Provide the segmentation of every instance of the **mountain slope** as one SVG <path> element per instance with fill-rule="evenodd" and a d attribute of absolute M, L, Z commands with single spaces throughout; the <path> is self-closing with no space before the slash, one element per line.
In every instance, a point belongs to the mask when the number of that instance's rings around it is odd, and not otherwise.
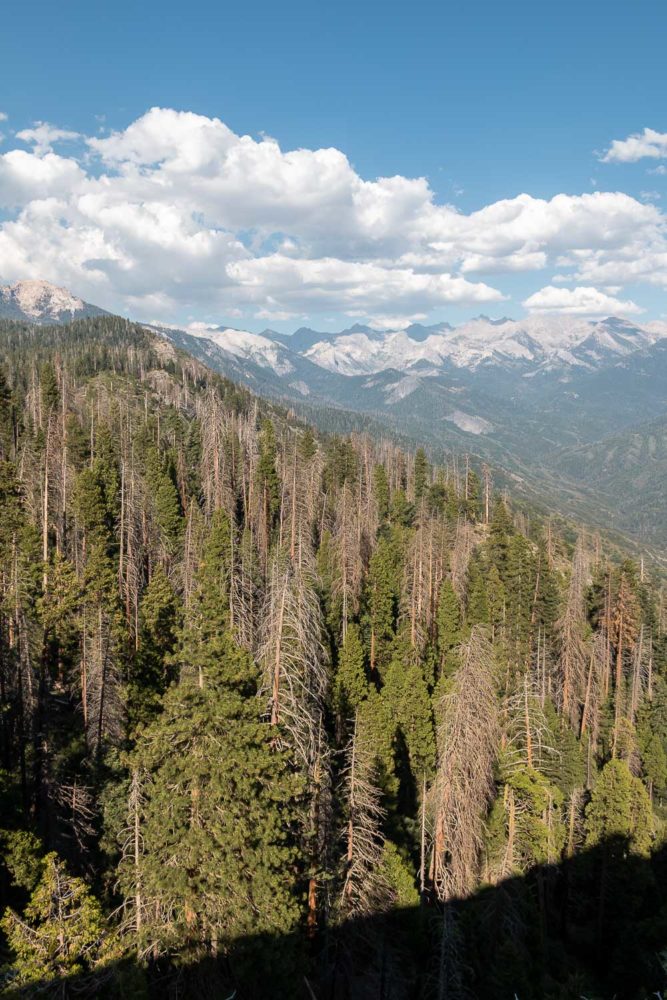
<path fill-rule="evenodd" d="M 423 455 L 357 435 L 344 439 L 315 433 L 285 412 L 231 383 L 145 328 L 113 316 L 51 326 L 0 321 L 0 665 L 2 994 L 8 997 L 256 997 L 351 1000 L 440 996 L 508 997 L 569 996 L 662 996 L 664 844 L 667 642 L 658 588 L 607 542 L 493 496 L 454 459 L 437 469 Z M 240 363 L 264 345 L 241 336 L 221 355 Z M 605 902 L 603 934 L 581 934 L 599 921 L 601 890 Z M 451 913 L 457 930 L 441 961 Z"/>
<path fill-rule="evenodd" d="M 109 315 L 105 310 L 85 302 L 67 290 L 45 281 L 33 280 L 24 280 L 11 285 L 0 286 L 0 319 L 22 320 L 37 324 L 66 323 L 78 319 L 96 316 Z"/>
<path fill-rule="evenodd" d="M 309 399 L 335 405 L 340 398 L 345 396 L 347 380 L 342 376 L 327 371 L 280 343 L 259 335 L 230 328 L 212 331 L 214 337 L 197 335 L 175 328 L 150 325 L 147 328 L 227 377 L 243 384 L 260 394 L 286 401 Z"/>
<path fill-rule="evenodd" d="M 291 406 L 323 429 L 371 427 L 376 435 L 385 430 L 398 440 L 422 443 L 438 456 L 450 451 L 469 452 L 507 472 L 524 491 L 544 494 L 577 516 L 634 533 L 643 543 L 667 548 L 667 526 L 653 494 L 662 474 L 657 457 L 646 482 L 640 481 L 631 462 L 637 439 L 645 434 L 643 426 L 667 416 L 667 326 L 658 322 L 644 325 L 613 317 L 598 321 L 566 316 L 530 316 L 521 321 L 481 317 L 455 328 L 446 323 L 384 332 L 357 324 L 336 334 L 301 328 L 292 337 L 269 330 L 259 334 L 222 325 L 188 331 L 155 325 L 149 329 L 225 376 L 261 395 Z M 49 315 L 61 323 L 72 315 L 102 312 L 48 283 L 23 282 L 3 291 L 4 310 L 17 309 L 28 322 L 44 323 Z M 614 473 L 606 476 L 597 469 L 616 438 Z"/>
<path fill-rule="evenodd" d="M 638 529 L 646 534 L 657 534 L 654 526 L 659 525 L 659 537 L 667 544 L 667 532 L 665 528 L 665 496 L 667 492 L 667 414 L 655 420 L 632 428 L 624 432 L 572 450 L 566 450 L 557 456 L 554 468 L 570 479 L 584 483 L 612 509 L 612 523 L 621 530 Z"/>
<path fill-rule="evenodd" d="M 656 491 L 651 477 L 631 503 L 625 498 L 639 486 L 628 464 L 621 462 L 616 473 L 602 489 L 594 474 L 596 449 L 604 453 L 608 437 L 620 435 L 619 448 L 632 448 L 630 435 L 636 425 L 661 418 L 667 411 L 667 339 L 658 339 L 641 349 L 625 352 L 626 334 L 620 333 L 622 354 L 615 347 L 606 364 L 549 364 L 526 370 L 523 365 L 487 362 L 472 368 L 449 365 L 438 371 L 416 365 L 404 370 L 386 369 L 376 373 L 351 375 L 324 369 L 285 347 L 277 365 L 239 354 L 237 342 L 225 345 L 224 335 L 217 344 L 172 331 L 168 335 L 173 342 L 225 374 L 262 394 L 289 403 L 322 428 L 374 426 L 376 434 L 383 427 L 399 440 L 423 443 L 435 454 L 465 450 L 505 470 L 522 493 L 547 496 L 565 511 L 598 524 L 636 535 L 646 545 L 667 548 L 667 527 L 658 504 L 645 494 Z M 590 352 L 610 326 L 589 332 L 580 350 Z M 651 475 L 661 483 L 660 469 L 654 464 Z M 290 364 L 289 375 L 278 373 L 277 367 Z"/>

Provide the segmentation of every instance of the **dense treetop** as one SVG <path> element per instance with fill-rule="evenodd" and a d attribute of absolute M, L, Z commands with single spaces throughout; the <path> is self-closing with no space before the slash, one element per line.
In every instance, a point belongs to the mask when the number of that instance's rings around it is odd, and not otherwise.
<path fill-rule="evenodd" d="M 665 913 L 645 914 L 631 885 L 608 899 L 609 879 L 629 857 L 648 864 L 663 844 L 667 777 L 667 647 L 661 591 L 633 561 L 615 559 L 597 535 L 564 536 L 551 521 L 519 513 L 494 490 L 490 472 L 461 458 L 435 469 L 421 448 L 414 455 L 362 435 L 321 437 L 290 415 L 262 402 L 139 327 L 110 316 L 47 329 L 0 322 L 0 811 L 3 986 L 29 994 L 71 975 L 84 995 L 143 996 L 176 979 L 195 995 L 319 996 L 319 983 L 333 983 L 336 997 L 609 995 L 624 976 L 621 953 L 596 963 L 621 911 L 658 926 Z M 538 876 L 538 892 L 511 890 L 510 917 L 492 943 L 486 940 L 488 913 L 481 906 L 461 914 L 459 901 L 537 870 L 581 858 L 560 909 L 550 882 Z M 661 984 L 655 949 L 646 944 L 646 988 Z M 398 946 L 382 929 L 401 910 L 408 915 Z M 193 970 L 204 963 L 210 980 L 195 987 Z"/>

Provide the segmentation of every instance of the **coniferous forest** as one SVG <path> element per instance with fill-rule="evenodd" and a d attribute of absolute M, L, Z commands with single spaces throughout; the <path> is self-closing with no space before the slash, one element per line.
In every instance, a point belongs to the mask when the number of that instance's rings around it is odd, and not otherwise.
<path fill-rule="evenodd" d="M 660 580 L 601 536 L 514 505 L 494 490 L 492 471 L 460 455 L 440 469 L 419 449 L 410 455 L 388 441 L 319 435 L 294 417 L 228 382 L 151 333 L 112 316 L 41 329 L 6 321 L 0 328 L 0 985 L 6 996 L 313 998 L 317 1000 L 432 998 L 643 998 L 664 989 L 667 955 L 665 830 L 667 783 L 667 641 Z"/>

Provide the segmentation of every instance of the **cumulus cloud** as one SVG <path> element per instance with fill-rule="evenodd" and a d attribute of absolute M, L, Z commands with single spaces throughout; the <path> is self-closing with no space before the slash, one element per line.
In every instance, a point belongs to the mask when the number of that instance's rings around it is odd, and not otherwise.
<path fill-rule="evenodd" d="M 79 295 L 138 318 L 197 319 L 213 322 L 239 311 L 261 318 L 285 318 L 332 311 L 370 318 L 387 317 L 402 322 L 444 306 L 499 302 L 505 297 L 494 275 L 533 274 L 559 264 L 584 285 L 625 285 L 631 262 L 638 280 L 656 284 L 667 271 L 659 262 L 666 252 L 665 219 L 658 208 L 619 192 L 596 192 L 539 199 L 525 193 L 466 214 L 450 204 L 439 204 L 425 177 L 361 178 L 342 151 L 334 148 L 283 150 L 274 138 L 237 135 L 220 119 L 155 107 L 124 129 L 104 136 L 85 136 L 41 122 L 16 134 L 31 149 L 12 149 L 0 156 L 0 206 L 8 217 L 0 224 L 0 275 L 5 280 L 39 276 L 71 286 Z"/>
<path fill-rule="evenodd" d="M 661 133 L 649 128 L 644 128 L 643 132 L 632 134 L 623 140 L 613 140 L 609 148 L 601 158 L 602 162 L 635 162 L 644 158 L 667 158 L 667 133 Z"/>
<path fill-rule="evenodd" d="M 451 219 L 443 219 L 437 210 L 432 219 L 433 246 L 442 249 L 457 246 L 464 262 L 479 255 L 484 259 L 522 257 L 533 263 L 537 252 L 552 254 L 575 248 L 623 246 L 638 230 L 645 230 L 660 224 L 660 214 L 651 206 L 644 205 L 624 193 L 595 191 L 577 196 L 559 194 L 549 200 L 538 199 L 526 194 L 494 203 L 468 216 L 458 215 Z"/>
<path fill-rule="evenodd" d="M 561 264 L 573 267 L 573 273 L 562 277 L 564 281 L 574 280 L 603 286 L 617 285 L 622 286 L 631 283 L 658 287 L 667 290 L 667 246 L 664 239 L 657 238 L 645 242 L 641 240 L 632 241 L 612 254 L 598 250 L 579 250 L 562 259 Z"/>
<path fill-rule="evenodd" d="M 523 303 L 524 307 L 534 313 L 561 313 L 592 316 L 616 314 L 637 314 L 644 311 L 631 300 L 624 301 L 590 286 L 580 286 L 570 289 L 548 285 L 528 297 Z"/>
<path fill-rule="evenodd" d="M 33 145 L 36 153 L 40 154 L 51 153 L 55 143 L 79 139 L 79 133 L 58 128 L 48 123 L 39 121 L 34 123 L 32 128 L 22 130 L 16 133 L 17 138 L 28 144 Z"/>
<path fill-rule="evenodd" d="M 402 312 L 450 303 L 483 303 L 503 300 L 500 291 L 482 283 L 472 283 L 460 276 L 424 274 L 408 269 L 383 266 L 373 262 L 349 262 L 334 258 L 296 259 L 274 254 L 269 256 L 230 263 L 226 270 L 250 298 L 258 301 L 267 296 L 272 301 L 298 305 L 308 313 L 337 308 L 344 302 L 346 310 L 353 309 L 360 314 L 371 314 L 395 306 Z"/>
<path fill-rule="evenodd" d="M 14 149 L 0 157 L 0 207 L 7 209 L 28 205 L 34 200 L 41 200 L 53 196 L 69 197 L 70 193 L 76 188 L 82 189 L 85 185 L 86 175 L 77 162 L 50 152 L 40 155 L 22 150 Z"/>

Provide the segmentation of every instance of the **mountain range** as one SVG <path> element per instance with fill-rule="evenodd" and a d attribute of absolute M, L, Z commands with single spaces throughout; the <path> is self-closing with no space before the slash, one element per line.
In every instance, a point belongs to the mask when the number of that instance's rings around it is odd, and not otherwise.
<path fill-rule="evenodd" d="M 667 322 L 641 324 L 617 317 L 595 320 L 565 315 L 532 315 L 520 320 L 480 317 L 455 327 L 443 322 L 429 327 L 415 324 L 403 330 L 379 330 L 357 324 L 334 334 L 303 328 L 288 336 L 268 329 L 260 334 L 223 325 L 189 329 L 151 325 L 150 329 L 221 373 L 263 395 L 287 404 L 325 430 L 372 429 L 426 445 L 432 452 L 465 451 L 504 471 L 517 489 L 547 494 L 567 511 L 640 538 L 643 544 L 667 550 L 667 528 L 656 483 L 667 483 Z M 104 312 L 48 282 L 21 282 L 0 290 L 0 317 L 20 318 L 32 323 L 54 323 Z"/>
<path fill-rule="evenodd" d="M 528 377 L 538 371 L 578 368 L 594 370 L 614 360 L 650 346 L 667 335 L 667 323 L 653 323 L 642 326 L 614 316 L 599 322 L 559 315 L 528 316 L 519 322 L 508 318 L 493 320 L 483 315 L 456 328 L 446 323 L 426 327 L 415 324 L 406 329 L 380 331 L 358 324 L 336 333 L 323 333 L 303 327 L 290 336 L 267 330 L 260 334 L 223 326 L 193 330 L 195 336 L 209 341 L 228 354 L 254 362 L 284 378 L 300 368 L 297 356 L 333 373 L 348 376 L 369 375 L 391 370 L 427 377 L 435 376 L 444 371 L 473 370 L 489 366 L 518 371 Z"/>

